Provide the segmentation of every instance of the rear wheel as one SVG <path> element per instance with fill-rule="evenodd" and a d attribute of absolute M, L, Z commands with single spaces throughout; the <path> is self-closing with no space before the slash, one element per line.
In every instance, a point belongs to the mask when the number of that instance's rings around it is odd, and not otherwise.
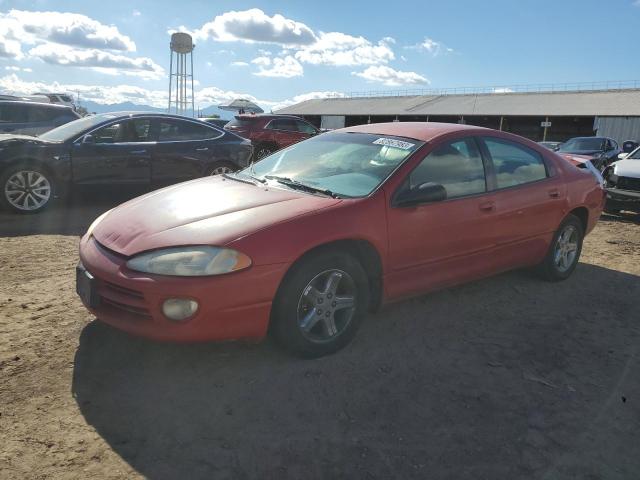
<path fill-rule="evenodd" d="M 544 260 L 539 266 L 539 271 L 542 277 L 549 281 L 559 281 L 567 279 L 574 271 L 578 263 L 581 252 L 584 235 L 584 230 L 581 222 L 575 215 L 568 215 L 558 229 L 555 234 L 547 255 Z"/>
<path fill-rule="evenodd" d="M 228 162 L 216 162 L 208 167 L 208 175 L 212 176 L 235 172 L 236 168 L 234 165 Z"/>
<path fill-rule="evenodd" d="M 32 165 L 18 165 L 9 169 L 1 176 L 0 183 L 1 192 L 0 203 L 8 209 L 17 213 L 36 213 L 44 209 L 50 204 L 54 197 L 54 191 L 55 185 L 53 179 L 50 174 L 40 167 Z"/>
<path fill-rule="evenodd" d="M 339 252 L 326 252 L 305 259 L 293 267 L 285 279 L 274 302 L 272 317 L 272 331 L 278 343 L 291 352 L 304 357 L 318 357 L 332 353 L 346 346 L 353 338 L 366 313 L 369 300 L 369 284 L 365 271 L 357 260 L 350 255 Z"/>

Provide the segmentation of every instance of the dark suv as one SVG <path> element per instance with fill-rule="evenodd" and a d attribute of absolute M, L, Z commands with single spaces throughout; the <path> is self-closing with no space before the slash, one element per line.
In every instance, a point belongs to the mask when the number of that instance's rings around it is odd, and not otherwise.
<path fill-rule="evenodd" d="M 72 121 L 81 117 L 71 107 L 44 103 L 22 101 L 0 100 L 0 134 L 22 134 L 35 136 Z"/>
<path fill-rule="evenodd" d="M 604 169 L 612 162 L 617 160 L 618 156 L 622 151 L 616 141 L 610 138 L 604 137 L 576 137 L 568 140 L 559 147 L 558 153 L 581 155 L 591 157 L 591 163 L 600 170 Z"/>
<path fill-rule="evenodd" d="M 301 118 L 293 116 L 244 114 L 235 116 L 235 118 L 225 125 L 225 129 L 251 140 L 254 146 L 255 158 L 260 159 L 280 149 L 318 134 L 319 130 L 311 124 Z"/>

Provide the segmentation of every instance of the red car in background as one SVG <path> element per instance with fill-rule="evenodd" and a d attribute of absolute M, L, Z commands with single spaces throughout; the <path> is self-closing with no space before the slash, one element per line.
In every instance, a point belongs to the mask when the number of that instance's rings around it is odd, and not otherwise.
<path fill-rule="evenodd" d="M 536 266 L 543 278 L 556 282 L 570 277 L 578 262 L 584 236 L 594 228 L 603 208 L 605 194 L 600 181 L 588 168 L 579 168 L 540 145 L 509 133 L 462 125 L 430 123 L 391 123 L 356 126 L 326 133 L 284 149 L 239 172 L 189 181 L 132 200 L 100 216 L 81 239 L 76 291 L 95 317 L 120 329 L 149 338 L 172 341 L 201 341 L 264 337 L 269 329 L 282 345 L 301 356 L 320 356 L 336 351 L 350 342 L 368 311 L 390 302 L 517 268 Z"/>
<path fill-rule="evenodd" d="M 224 128 L 240 136 L 251 140 L 254 147 L 254 155 L 257 160 L 261 159 L 276 151 L 310 137 L 317 135 L 320 131 L 310 123 L 298 117 L 285 115 L 255 114 L 236 115 Z"/>

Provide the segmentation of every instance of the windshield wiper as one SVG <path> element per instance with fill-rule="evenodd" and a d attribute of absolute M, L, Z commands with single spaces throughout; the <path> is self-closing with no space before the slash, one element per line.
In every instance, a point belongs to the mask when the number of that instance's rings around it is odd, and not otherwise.
<path fill-rule="evenodd" d="M 266 180 L 262 179 L 246 173 L 232 172 L 223 174 L 223 177 L 242 182 L 247 183 L 258 186 L 257 181 L 263 184 L 266 183 Z M 248 178 L 244 179 L 238 176 L 240 174 Z"/>
<path fill-rule="evenodd" d="M 340 195 L 335 193 L 330 190 L 316 187 L 292 179 L 287 177 L 283 177 L 274 175 L 266 175 L 264 178 L 276 181 L 291 188 L 302 190 L 312 193 L 320 193 L 329 196 L 333 198 L 340 198 Z"/>

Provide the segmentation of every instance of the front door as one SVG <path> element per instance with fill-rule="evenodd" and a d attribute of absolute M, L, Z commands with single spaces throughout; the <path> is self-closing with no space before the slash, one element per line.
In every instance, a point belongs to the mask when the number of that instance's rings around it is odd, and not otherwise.
<path fill-rule="evenodd" d="M 410 207 L 388 207 L 389 257 L 390 272 L 385 282 L 387 298 L 398 298 L 484 276 L 493 270 L 492 250 L 495 246 L 496 213 L 493 195 L 487 188 L 485 165 L 477 142 L 472 136 L 438 146 L 422 160 L 409 175 L 401 188 L 413 188 L 427 182 L 443 185 L 447 193 L 447 200 Z"/>
<path fill-rule="evenodd" d="M 83 139 L 79 139 L 73 146 L 72 157 L 73 181 L 77 184 L 118 184 L 145 185 L 150 182 L 150 167 L 154 144 L 151 134 L 151 118 L 138 118 L 125 120 L 110 124 L 92 132 Z"/>

